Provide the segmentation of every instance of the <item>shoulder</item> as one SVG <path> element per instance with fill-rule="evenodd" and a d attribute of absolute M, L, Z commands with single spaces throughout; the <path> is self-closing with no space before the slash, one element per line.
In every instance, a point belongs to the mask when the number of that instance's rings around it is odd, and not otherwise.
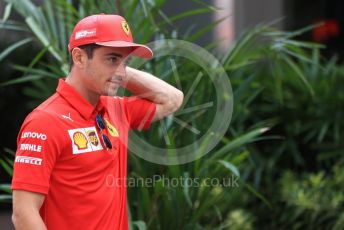
<path fill-rule="evenodd" d="M 60 101 L 58 96 L 56 93 L 43 102 L 27 115 L 22 125 L 22 129 L 28 126 L 29 126 L 36 129 L 44 130 L 48 130 L 53 127 L 57 125 L 59 123 L 55 121 L 57 121 L 59 116 L 59 107 Z"/>
<path fill-rule="evenodd" d="M 124 106 L 126 104 L 126 100 L 125 97 L 115 96 L 116 97 L 108 96 L 101 96 L 101 98 L 100 99 L 102 104 L 109 109 L 117 109 Z"/>
<path fill-rule="evenodd" d="M 27 116 L 22 125 L 19 133 L 28 132 L 44 133 L 46 135 L 55 133 L 54 132 L 54 130 L 56 126 L 56 122 L 54 122 L 54 117 L 50 114 L 42 110 L 34 110 Z"/>

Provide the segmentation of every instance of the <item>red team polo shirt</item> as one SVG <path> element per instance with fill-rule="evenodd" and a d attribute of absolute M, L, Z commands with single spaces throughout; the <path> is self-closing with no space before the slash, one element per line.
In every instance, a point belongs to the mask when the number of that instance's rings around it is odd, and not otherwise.
<path fill-rule="evenodd" d="M 60 80 L 56 93 L 44 102 L 28 115 L 22 126 L 17 139 L 17 148 L 12 185 L 13 190 L 23 190 L 45 194 L 45 200 L 40 210 L 40 214 L 48 229 L 64 230 L 69 229 L 115 229 L 124 230 L 128 229 L 127 205 L 126 198 L 127 142 L 129 129 L 140 129 L 149 127 L 156 109 L 155 103 L 134 97 L 112 97 L 102 96 L 95 108 L 84 99 L 77 91 L 62 80 Z M 101 131 L 110 138 L 113 148 L 108 151 L 102 141 L 100 131 L 96 124 L 95 119 L 97 114 L 102 115 L 108 129 Z"/>

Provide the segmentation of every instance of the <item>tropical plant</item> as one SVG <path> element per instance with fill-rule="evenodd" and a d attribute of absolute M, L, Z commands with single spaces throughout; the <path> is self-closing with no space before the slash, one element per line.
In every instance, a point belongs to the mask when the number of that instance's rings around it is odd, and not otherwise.
<path fill-rule="evenodd" d="M 256 225 L 271 229 L 288 229 L 292 227 L 282 223 L 291 223 L 293 218 L 287 219 L 297 212 L 294 206 L 285 209 L 285 203 L 281 203 L 280 195 L 275 191 L 281 186 L 275 181 L 287 171 L 293 170 L 295 177 L 314 172 L 332 174 L 331 168 L 334 163 L 342 161 L 343 146 L 341 142 L 342 136 L 343 121 L 339 118 L 343 112 L 340 105 L 343 101 L 343 96 L 338 88 L 343 82 L 343 67 L 337 64 L 336 57 L 328 61 L 321 59 L 320 50 L 321 46 L 310 43 L 301 43 L 291 40 L 289 34 L 298 35 L 294 33 L 284 33 L 289 39 L 280 39 L 278 45 L 272 45 L 279 48 L 282 54 L 274 54 L 272 59 L 266 58 L 267 63 L 275 63 L 273 69 L 269 69 L 269 64 L 259 63 L 248 68 L 242 68 L 239 72 L 239 77 L 248 76 L 250 88 L 244 92 L 243 98 L 249 98 L 252 94 L 254 98 L 249 106 L 245 104 L 233 110 L 239 113 L 241 123 L 232 122 L 232 125 L 240 124 L 243 128 L 260 120 L 273 119 L 276 123 L 268 133 L 273 139 L 255 142 L 249 146 L 252 165 L 248 164 L 245 169 L 249 172 L 256 188 L 260 190 L 263 196 L 268 197 L 274 212 L 260 205 L 253 208 L 251 204 L 256 204 L 256 199 L 254 198 L 246 203 L 248 211 L 255 216 Z M 339 226 L 338 213 L 329 218 L 322 216 L 327 222 L 321 222 L 318 226 L 322 229 L 326 226 Z M 299 227 L 295 224 L 293 228 L 298 229 L 305 228 L 314 229 L 314 223 L 319 223 L 308 218 L 302 224 L 298 221 Z M 278 56 L 284 57 L 284 53 L 289 53 L 294 61 L 293 65 Z M 312 210 L 308 210 L 307 215 L 300 215 L 299 217 L 315 216 L 321 218 Z M 290 187 L 286 187 L 285 194 L 293 194 Z M 279 69 L 279 74 L 271 78 L 271 74 Z M 319 196 L 326 196 L 324 190 L 319 190 Z M 284 32 L 277 32 L 275 38 L 279 37 Z M 244 85 L 245 81 L 237 80 L 238 84 Z M 277 87 L 274 82 L 281 82 L 281 87 Z M 235 83 L 232 79 L 233 88 L 236 88 Z M 263 46 L 262 50 L 270 50 Z M 308 81 L 302 83 L 302 78 Z M 291 43 L 297 47 L 290 47 Z M 292 48 L 286 52 L 285 48 Z M 308 84 L 307 91 L 304 84 Z M 333 187 L 340 186 L 340 182 Z M 338 207 L 343 206 L 340 201 Z M 294 50 L 301 49 L 301 52 Z M 276 80 L 276 76 L 281 78 Z M 245 61 L 249 62 L 250 58 Z M 299 79 L 295 78 L 299 75 Z"/>
<path fill-rule="evenodd" d="M 321 60 L 319 53 L 320 45 L 307 42 L 296 41 L 295 37 L 309 28 L 291 32 L 275 30 L 269 25 L 259 25 L 242 35 L 234 45 L 220 59 L 231 81 L 235 101 L 231 125 L 217 147 L 205 156 L 193 162 L 182 165 L 163 166 L 151 163 L 130 154 L 129 162 L 128 181 L 139 182 L 128 188 L 129 205 L 131 225 L 143 229 L 231 229 L 276 228 L 297 218 L 292 215 L 295 209 L 300 209 L 299 205 L 295 205 L 288 190 L 288 186 L 299 186 L 299 182 L 277 182 L 280 175 L 290 175 L 285 172 L 291 169 L 306 171 L 313 165 L 316 171 L 338 159 L 342 147 L 341 143 L 342 111 L 337 109 L 343 99 L 341 94 L 333 93 L 333 85 L 339 87 L 342 82 L 342 70 L 333 60 L 324 66 L 320 66 Z M 217 9 L 199 2 L 199 9 L 187 11 L 168 18 L 161 9 L 165 1 L 81 1 L 77 5 L 67 0 L 49 0 L 38 6 L 27 0 L 6 0 L 7 4 L 2 23 L 2 29 L 27 31 L 26 38 L 10 46 L 0 54 L 0 61 L 17 48 L 30 42 L 40 49 L 28 66 L 13 65 L 13 68 L 22 72 L 22 77 L 3 82 L 2 86 L 26 83 L 25 93 L 32 99 L 31 106 L 36 105 L 51 94 L 55 90 L 56 79 L 68 73 L 68 58 L 67 47 L 69 34 L 77 20 L 89 14 L 101 12 L 115 12 L 125 15 L 139 41 L 145 43 L 155 39 L 172 38 L 194 41 L 219 23 L 221 20 L 182 38 L 172 24 L 176 21 L 197 15 L 208 14 Z M 216 99 L 213 83 L 204 76 L 199 82 L 194 79 L 203 68 L 182 58 L 175 58 L 174 63 L 178 70 L 181 85 L 190 95 L 187 106 L 197 106 Z M 170 117 L 162 123 L 169 130 L 167 134 L 161 131 L 160 123 L 153 125 L 153 132 L 137 134 L 148 142 L 158 146 L 163 142 L 166 134 L 172 141 L 167 154 L 177 154 L 173 149 L 193 142 L 199 137 L 184 126 L 174 123 Z M 141 67 L 177 86 L 171 66 L 171 60 L 167 58 L 159 58 Z M 178 118 L 183 119 L 187 125 L 193 126 L 202 131 L 206 130 L 215 115 L 213 110 L 202 109 L 191 116 L 185 114 Z M 201 154 L 209 139 L 195 145 L 195 151 Z M 16 12 L 23 18 L 18 21 L 9 20 L 12 11 Z M 156 178 L 149 185 L 139 184 L 152 178 Z M 209 187 L 209 178 L 220 183 Z M 10 160 L 2 160 L 3 167 L 9 167 Z M 317 164 L 305 164 L 310 160 L 318 159 Z M 342 217 L 337 219 L 335 226 L 341 226 Z M 301 208 L 307 216 L 313 215 L 311 210 L 305 211 Z M 338 97 L 339 101 L 335 103 L 326 103 Z M 178 179 L 178 186 L 173 186 L 172 181 Z M 305 227 L 310 223 L 311 218 L 301 226 Z M 281 202 L 285 209 L 277 210 Z M 317 157 L 309 157 L 312 153 L 317 153 Z M 131 23 L 140 18 L 140 23 Z M 314 107 L 310 102 L 319 105 Z M 279 187 L 282 192 L 276 193 Z M 265 215 L 272 212 L 271 216 Z"/>
<path fill-rule="evenodd" d="M 12 150 L 4 148 L 4 153 L 1 155 L 0 162 L 1 167 L 7 172 L 9 176 L 12 176 L 13 168 L 13 161 L 12 159 L 14 155 L 14 153 Z M 11 191 L 10 184 L 0 184 L 0 191 L 6 192 L 4 193 L 6 194 L 1 194 L 0 197 L 0 201 L 4 201 L 6 202 L 11 201 L 12 198 L 10 194 L 11 194 Z"/>
<path fill-rule="evenodd" d="M 68 35 L 79 18 L 106 8 L 106 12 L 119 12 L 121 8 L 117 8 L 111 3 L 93 4 L 89 1 L 81 2 L 76 9 L 69 1 L 45 1 L 39 8 L 29 1 L 13 1 L 9 0 L 5 12 L 3 23 L 5 29 L 29 31 L 29 37 L 10 46 L 2 52 L 2 57 L 6 56 L 17 48 L 30 42 L 34 42 L 36 46 L 41 46 L 41 49 L 28 66 L 13 65 L 15 69 L 23 72 L 23 76 L 3 83 L 4 86 L 28 82 L 32 83 L 24 90 L 34 101 L 32 105 L 37 104 L 52 93 L 58 77 L 66 75 L 68 59 L 67 54 Z M 139 34 L 140 41 L 147 42 L 152 38 L 154 33 L 161 37 L 168 38 L 169 35 L 161 25 L 170 24 L 175 20 L 197 14 L 208 13 L 214 11 L 212 7 L 207 6 L 195 11 L 185 12 L 168 19 L 160 9 L 163 0 L 155 3 L 140 1 L 142 5 L 138 5 L 139 0 L 131 3 L 121 2 L 121 7 L 128 9 L 125 15 L 129 22 L 133 18 L 142 18 L 141 23 L 137 25 L 133 24 L 133 30 L 135 34 Z M 139 226 L 166 226 L 164 227 L 182 226 L 189 222 L 185 217 L 180 221 L 172 225 L 165 219 L 175 206 L 166 203 L 166 214 L 159 219 L 152 221 L 143 214 L 142 210 L 148 209 L 151 205 L 156 205 L 157 200 L 142 199 L 145 203 L 145 207 L 137 209 L 135 203 L 141 203 L 141 196 L 147 196 L 148 188 L 134 189 L 135 198 L 130 199 L 131 215 L 132 219 L 138 219 L 143 218 L 145 222 L 131 222 Z M 212 188 L 202 188 L 203 192 L 199 194 L 190 191 L 194 197 L 201 196 L 202 203 L 197 205 L 191 204 L 191 199 L 187 187 L 183 189 L 179 188 L 172 189 L 162 188 L 157 195 L 165 197 L 176 193 L 178 199 L 172 202 L 183 207 L 187 204 L 186 212 L 201 207 L 189 225 L 194 226 L 198 225 L 208 207 L 213 207 L 213 202 L 203 203 L 203 199 L 216 190 Z M 239 177 L 238 171 L 232 163 L 226 161 L 224 155 L 232 149 L 240 147 L 262 133 L 266 129 L 262 127 L 257 127 L 251 131 L 244 133 L 234 141 L 217 151 L 215 157 L 209 160 L 217 169 L 221 175 L 227 175 L 232 171 Z M 161 172 L 168 171 L 167 175 L 177 177 L 182 175 L 186 178 L 197 175 L 203 167 L 199 161 L 194 170 L 189 173 L 179 166 L 159 167 L 152 171 Z M 149 163 L 140 161 L 140 159 L 134 158 L 130 166 L 130 176 L 134 177 L 138 176 L 145 177 L 148 171 Z M 158 62 L 151 71 L 160 76 L 166 76 L 166 79 L 171 78 L 171 72 L 161 69 L 157 71 Z M 19 21 L 8 20 L 10 13 L 13 9 L 24 18 L 24 24 Z M 233 160 L 238 163 L 245 159 L 248 153 L 239 153 L 242 154 Z M 197 33 L 189 40 L 193 40 L 207 32 L 211 27 Z M 161 14 L 164 21 L 157 23 L 154 15 Z M 182 78 L 183 85 L 190 86 L 190 79 Z M 193 99 L 195 104 L 204 100 L 203 96 Z M 199 182 L 201 184 L 208 172 L 204 172 Z M 197 71 L 185 65 L 185 71 Z M 183 213 L 175 213 L 177 219 Z M 161 60 L 162 65 L 167 60 Z M 218 201 L 220 197 L 213 196 Z M 147 64 L 146 68 L 151 67 Z M 157 138 L 161 139 L 161 135 Z"/>

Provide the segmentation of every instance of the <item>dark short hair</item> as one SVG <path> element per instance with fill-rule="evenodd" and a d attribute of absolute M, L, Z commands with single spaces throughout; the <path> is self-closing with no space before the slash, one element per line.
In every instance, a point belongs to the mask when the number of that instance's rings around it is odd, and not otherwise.
<path fill-rule="evenodd" d="M 88 59 L 92 59 L 93 57 L 94 50 L 101 47 L 101 45 L 99 45 L 92 43 L 93 44 L 89 44 L 78 46 L 78 48 L 82 49 L 86 52 Z M 70 56 L 70 72 L 74 64 L 73 59 L 71 53 Z"/>

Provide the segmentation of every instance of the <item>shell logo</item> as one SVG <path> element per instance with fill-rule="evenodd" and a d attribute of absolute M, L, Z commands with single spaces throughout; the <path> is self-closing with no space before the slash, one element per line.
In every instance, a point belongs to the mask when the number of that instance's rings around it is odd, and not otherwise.
<path fill-rule="evenodd" d="M 78 131 L 73 134 L 73 139 L 74 143 L 78 148 L 78 150 L 82 150 L 87 148 L 88 141 L 87 140 L 87 139 L 84 134 Z"/>

